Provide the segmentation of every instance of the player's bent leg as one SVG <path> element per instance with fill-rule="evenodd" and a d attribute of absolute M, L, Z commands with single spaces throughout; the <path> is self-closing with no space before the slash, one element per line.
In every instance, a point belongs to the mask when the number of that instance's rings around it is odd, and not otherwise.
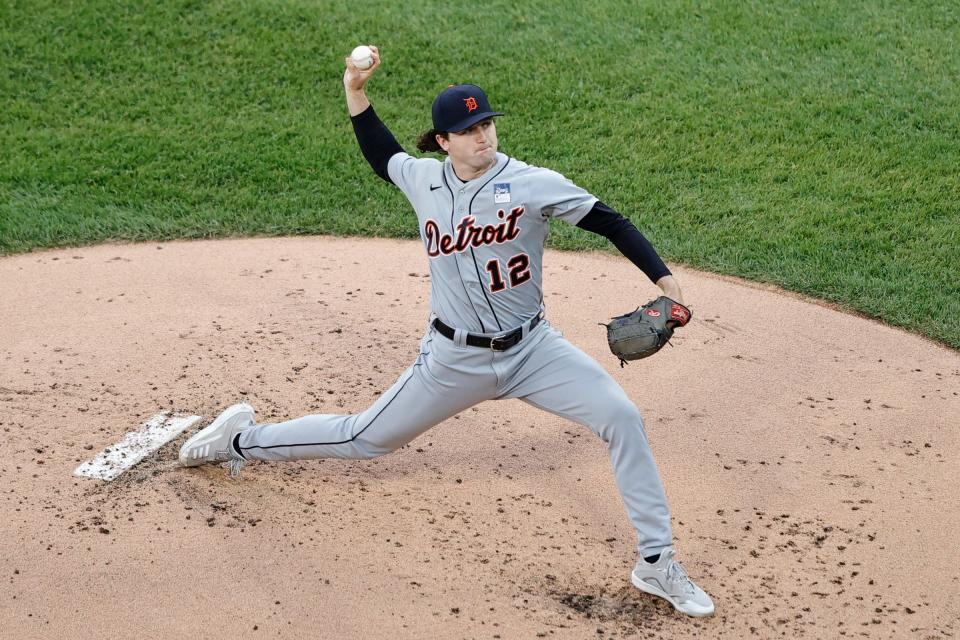
<path fill-rule="evenodd" d="M 536 344 L 530 345 L 530 353 L 512 377 L 502 397 L 519 398 L 537 407 L 587 426 L 607 444 L 616 482 L 629 516 L 638 534 L 638 549 L 643 556 L 655 555 L 672 544 L 669 508 L 662 483 L 647 439 L 642 418 L 636 407 L 616 381 L 596 362 L 548 326 Z"/>
<path fill-rule="evenodd" d="M 527 346 L 528 352 L 518 354 L 520 364 L 506 382 L 500 396 L 520 398 L 533 405 L 587 426 L 607 442 L 617 484 L 631 519 L 638 533 L 640 558 L 631 574 L 631 581 L 639 589 L 665 599 L 678 610 L 692 616 L 713 615 L 714 604 L 708 595 L 690 579 L 683 568 L 675 559 L 666 497 L 647 440 L 641 416 L 620 386 L 591 358 L 565 340 L 552 327 L 548 327 Z"/>
<path fill-rule="evenodd" d="M 249 460 L 298 460 L 324 458 L 370 459 L 393 451 L 409 442 L 433 426 L 469 407 L 491 397 L 495 392 L 495 377 L 492 373 L 487 377 L 446 365 L 448 346 L 442 343 L 445 339 L 430 332 L 421 344 L 421 352 L 417 359 L 373 405 L 361 413 L 352 415 L 322 414 L 310 415 L 281 423 L 260 425 L 242 433 L 239 439 L 240 453 Z"/>
<path fill-rule="evenodd" d="M 591 392 L 581 406 L 574 406 L 564 401 L 562 389 L 555 393 L 532 394 L 521 399 L 537 407 L 587 426 L 607 444 L 616 483 L 630 519 L 638 534 L 638 550 L 644 557 L 655 555 L 670 546 L 672 538 L 669 509 L 663 486 L 645 433 L 643 421 L 637 409 L 629 400 L 607 392 Z"/>

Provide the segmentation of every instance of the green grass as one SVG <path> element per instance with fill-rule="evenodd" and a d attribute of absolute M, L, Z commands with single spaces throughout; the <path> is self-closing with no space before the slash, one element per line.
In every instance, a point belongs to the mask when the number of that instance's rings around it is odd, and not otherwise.
<path fill-rule="evenodd" d="M 341 93 L 342 59 L 357 42 L 380 43 L 386 63 L 368 90 L 381 115 L 407 149 L 428 124 L 431 98 L 448 83 L 472 81 L 485 86 L 495 106 L 509 114 L 498 123 L 502 150 L 529 162 L 557 169 L 632 218 L 669 261 L 771 283 L 833 301 L 960 348 L 960 6 L 955 2 L 824 1 L 820 2 L 600 2 L 355 3 L 257 1 L 148 3 L 8 1 L 0 5 L 0 254 L 102 241 L 316 233 L 416 237 L 415 220 L 401 194 L 371 174 L 356 146 Z M 595 248 L 605 240 L 556 224 L 551 242 L 561 248 Z"/>

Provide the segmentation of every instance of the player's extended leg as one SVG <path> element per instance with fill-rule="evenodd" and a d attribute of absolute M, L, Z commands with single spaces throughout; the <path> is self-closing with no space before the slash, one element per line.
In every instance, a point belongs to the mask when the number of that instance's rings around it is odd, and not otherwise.
<path fill-rule="evenodd" d="M 621 388 L 598 363 L 570 343 L 548 325 L 529 336 L 534 340 L 515 356 L 522 359 L 501 386 L 501 398 L 519 398 L 535 406 L 587 426 L 607 443 L 616 481 L 629 516 L 638 533 L 638 549 L 643 556 L 654 556 L 672 544 L 669 509 L 661 480 L 645 434 L 643 421 L 637 408 Z"/>
<path fill-rule="evenodd" d="M 492 397 L 496 392 L 496 380 L 493 370 L 487 367 L 488 373 L 481 373 L 482 367 L 474 360 L 490 354 L 482 350 L 457 348 L 445 338 L 431 330 L 423 340 L 418 358 L 374 404 L 362 413 L 351 415 L 319 414 L 307 416 L 281 423 L 259 425 L 240 434 L 239 442 L 240 450 L 245 458 L 252 460 L 294 460 L 328 458 L 368 459 L 394 451 L 435 425 L 467 408 Z"/>

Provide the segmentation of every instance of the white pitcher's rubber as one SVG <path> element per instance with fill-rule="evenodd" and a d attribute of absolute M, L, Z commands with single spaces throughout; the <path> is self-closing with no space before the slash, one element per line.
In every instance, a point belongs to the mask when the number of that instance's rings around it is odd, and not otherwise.
<path fill-rule="evenodd" d="M 105 449 L 95 457 L 79 466 L 74 472 L 74 476 L 83 476 L 110 481 L 114 480 L 130 468 L 201 420 L 201 416 L 172 415 L 168 413 L 161 413 L 154 416 L 138 429 L 127 433 L 121 441 Z"/>

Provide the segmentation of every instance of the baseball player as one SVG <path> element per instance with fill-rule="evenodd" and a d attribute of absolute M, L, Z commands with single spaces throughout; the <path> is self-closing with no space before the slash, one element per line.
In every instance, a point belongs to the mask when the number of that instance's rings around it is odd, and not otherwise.
<path fill-rule="evenodd" d="M 227 461 L 234 476 L 247 460 L 296 460 L 326 458 L 368 459 L 390 453 L 446 419 L 482 401 L 515 398 L 588 427 L 607 444 L 617 485 L 638 536 L 638 560 L 630 578 L 637 588 L 663 598 L 688 616 L 707 616 L 715 611 L 710 597 L 690 579 L 675 558 L 668 505 L 638 409 L 600 365 L 565 339 L 545 318 L 542 289 L 542 261 L 550 220 L 557 219 L 605 236 L 671 298 L 682 303 L 680 287 L 653 248 L 631 222 L 558 173 L 530 165 L 498 152 L 496 115 L 483 91 L 475 85 L 450 86 L 435 99 L 432 109 L 433 128 L 419 138 L 418 149 L 447 156 L 442 160 L 409 156 L 377 116 L 365 93 L 365 84 L 381 65 L 379 50 L 373 46 L 374 65 L 362 71 L 348 56 L 343 79 L 348 109 L 362 153 L 378 176 L 402 190 L 417 214 L 421 238 L 429 258 L 431 281 L 430 318 L 415 361 L 371 407 L 356 415 L 311 415 L 276 424 L 256 424 L 254 409 L 245 403 L 230 407 L 182 446 L 179 460 L 184 467 Z"/>

